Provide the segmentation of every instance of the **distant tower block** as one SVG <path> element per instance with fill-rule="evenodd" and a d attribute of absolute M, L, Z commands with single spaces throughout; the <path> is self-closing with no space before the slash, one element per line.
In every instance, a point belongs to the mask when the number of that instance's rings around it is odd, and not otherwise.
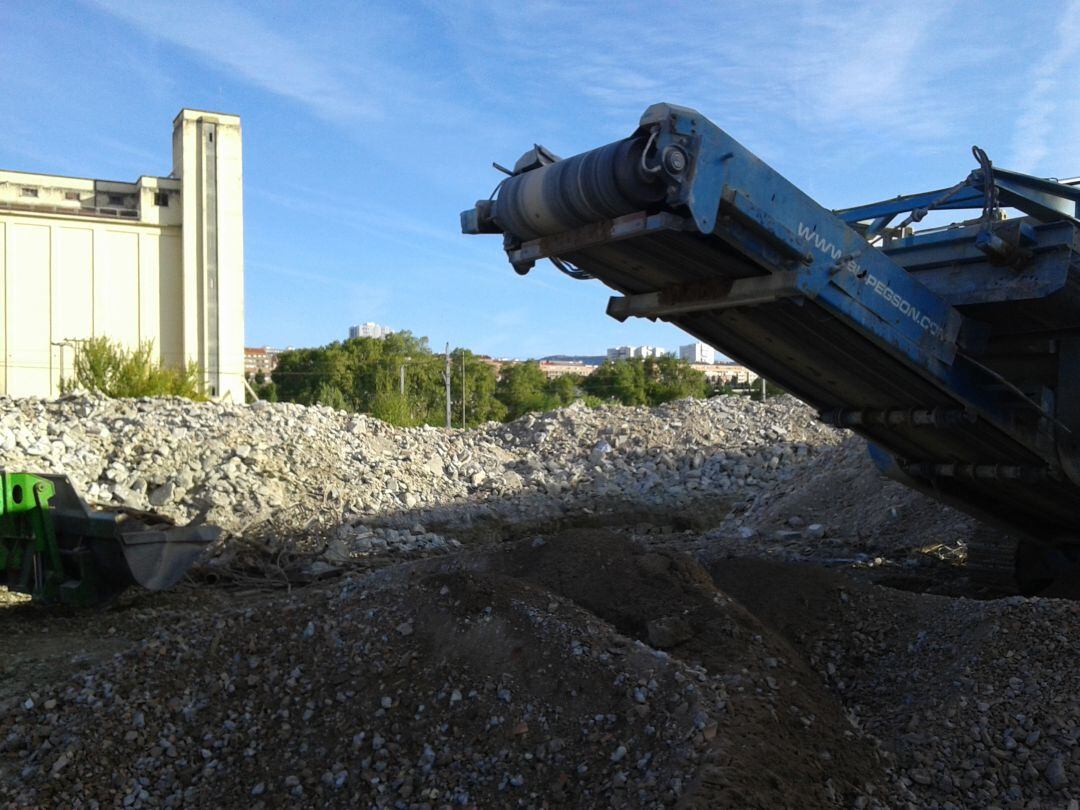
<path fill-rule="evenodd" d="M 243 311 L 243 253 L 242 144 L 239 116 L 183 109 L 174 121 L 173 142 L 173 174 L 182 182 L 183 210 L 184 345 L 195 349 L 196 360 L 203 369 L 210 389 L 219 393 L 230 392 L 234 399 L 243 402 L 243 368 L 244 346 Z"/>

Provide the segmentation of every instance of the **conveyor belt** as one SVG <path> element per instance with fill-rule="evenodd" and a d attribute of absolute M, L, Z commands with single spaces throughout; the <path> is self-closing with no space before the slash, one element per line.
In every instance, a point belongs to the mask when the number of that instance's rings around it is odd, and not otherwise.
<path fill-rule="evenodd" d="M 527 154 L 493 202 L 485 201 L 461 215 L 465 233 L 503 233 L 508 259 L 520 273 L 547 256 L 574 275 L 588 274 L 622 294 L 609 304 L 609 315 L 667 320 L 762 374 L 874 443 L 880 467 L 909 485 L 1041 543 L 1080 543 L 1080 251 L 1079 191 L 1071 186 L 997 170 L 985 159 L 956 196 L 937 191 L 836 213 L 825 210 L 697 112 L 670 105 L 653 105 L 629 138 L 561 162 L 542 149 Z M 887 227 L 903 210 L 932 205 L 983 208 L 983 218 L 955 229 L 916 234 Z M 1030 216 L 1004 223 L 993 204 L 984 207 L 983 190 L 992 186 L 1001 200 Z"/>

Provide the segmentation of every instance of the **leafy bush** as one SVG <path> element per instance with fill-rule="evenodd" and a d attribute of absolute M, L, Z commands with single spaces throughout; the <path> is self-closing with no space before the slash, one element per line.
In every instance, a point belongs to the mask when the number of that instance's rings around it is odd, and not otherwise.
<path fill-rule="evenodd" d="M 606 362 L 583 381 L 582 387 L 587 394 L 607 402 L 616 402 L 626 405 L 656 405 L 678 399 L 690 397 L 702 398 L 708 395 L 708 385 L 704 373 L 693 369 L 687 362 L 671 357 L 650 358 L 626 359 Z"/>
<path fill-rule="evenodd" d="M 271 381 L 265 384 L 280 401 L 327 405 L 346 410 L 369 413 L 396 426 L 445 425 L 445 355 L 431 352 L 426 340 L 404 330 L 381 339 L 359 338 L 315 348 L 289 350 L 280 354 Z M 568 375 L 549 380 L 537 360 L 504 364 L 497 376 L 493 366 L 460 347 L 450 354 L 452 426 L 475 426 L 485 422 L 511 420 L 530 412 L 552 410 L 582 399 L 589 405 L 614 402 L 629 405 L 654 405 L 685 397 L 706 397 L 710 392 L 704 375 L 684 362 L 670 357 L 624 360 L 606 363 L 587 377 Z"/>
<path fill-rule="evenodd" d="M 72 377 L 61 380 L 61 391 L 84 390 L 100 393 L 112 398 L 178 396 L 205 401 L 199 366 L 192 364 L 183 369 L 164 368 L 153 357 L 153 341 L 144 341 L 135 349 L 127 349 L 119 343 L 103 337 L 89 339 L 80 344 L 75 356 Z"/>
<path fill-rule="evenodd" d="M 369 413 L 396 426 L 445 425 L 445 356 L 440 353 L 432 353 L 425 339 L 404 331 L 381 338 L 357 338 L 317 348 L 291 350 L 280 353 L 271 381 L 276 395 L 281 401 L 327 405 L 346 410 Z M 463 365 L 466 425 L 474 426 L 486 421 L 503 419 L 506 409 L 495 395 L 496 377 L 493 367 L 463 349 L 455 349 L 451 356 L 452 423 L 460 427 L 462 418 Z M 404 367 L 404 393 L 400 382 Z"/>

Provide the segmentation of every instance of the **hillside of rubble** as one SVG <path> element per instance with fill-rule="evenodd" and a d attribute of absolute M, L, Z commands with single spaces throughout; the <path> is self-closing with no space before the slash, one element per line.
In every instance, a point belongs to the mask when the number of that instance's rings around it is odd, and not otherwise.
<path fill-rule="evenodd" d="M 759 403 L 737 397 L 679 401 L 657 408 L 576 406 L 471 430 L 393 427 L 370 417 L 325 408 L 261 402 L 243 406 L 197 403 L 179 399 L 123 400 L 78 396 L 53 401 L 0 399 L 0 464 L 11 469 L 43 469 L 68 475 L 89 503 L 153 511 L 181 523 L 196 519 L 214 523 L 236 538 L 271 522 L 274 533 L 299 535 L 314 525 L 335 530 L 329 558 L 339 560 L 382 554 L 438 553 L 455 547 L 463 538 L 500 536 L 508 526 L 541 525 L 595 513 L 663 524 L 663 514 L 678 528 L 712 530 L 715 538 L 745 538 L 765 532 L 769 543 L 817 546 L 842 537 L 878 537 L 886 525 L 903 526 L 927 501 L 897 485 L 887 485 L 882 502 L 866 497 L 881 484 L 860 443 L 819 422 L 811 409 L 787 395 Z M 955 535 L 958 521 L 947 511 L 941 535 Z"/>
<path fill-rule="evenodd" d="M 1080 705 L 1074 655 L 1080 644 L 1080 621 L 1073 601 L 1038 597 L 972 598 L 963 561 L 972 521 L 878 476 L 858 439 L 818 423 L 812 410 L 785 396 L 761 404 L 733 397 L 675 402 L 656 409 L 573 407 L 473 430 L 401 429 L 355 414 L 289 405 L 228 406 L 172 400 L 119 401 L 77 396 L 53 402 L 0 399 L 0 467 L 66 472 L 90 502 L 218 523 L 227 532 L 182 586 L 161 594 L 131 590 L 104 611 L 63 611 L 0 599 L 0 807 L 423 807 L 1080 808 Z"/>

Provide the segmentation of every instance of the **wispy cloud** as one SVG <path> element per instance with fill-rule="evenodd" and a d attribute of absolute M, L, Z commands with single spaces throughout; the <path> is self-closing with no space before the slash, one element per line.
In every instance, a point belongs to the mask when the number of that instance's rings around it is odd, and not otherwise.
<path fill-rule="evenodd" d="M 485 92 L 498 94 L 501 87 L 514 86 L 514 104 L 534 112 L 559 111 L 571 104 L 589 109 L 590 123 L 608 126 L 613 136 L 624 134 L 647 104 L 662 100 L 694 106 L 767 158 L 782 153 L 796 133 L 808 153 L 813 148 L 849 163 L 890 149 L 938 147 L 977 102 L 950 79 L 978 59 L 991 66 L 1001 50 L 991 41 L 980 41 L 978 49 L 956 44 L 951 32 L 964 21 L 963 9 L 926 2 L 907 3 L 898 8 L 878 4 L 838 6 L 817 0 L 788 4 L 767 14 L 758 3 L 644 5 L 630 2 L 616 14 L 597 14 L 577 3 L 548 0 L 510 4 L 494 0 L 478 0 L 463 7 L 431 1 L 443 12 L 473 75 L 484 76 L 483 65 L 501 64 L 504 80 Z M 564 119 L 569 134 L 578 123 L 576 118 Z"/>
<path fill-rule="evenodd" d="M 1054 170 L 1044 164 L 1052 149 L 1064 155 L 1074 153 L 1076 141 L 1080 134 L 1080 106 L 1076 93 L 1077 60 L 1080 55 L 1080 4 L 1063 4 L 1061 15 L 1057 21 L 1054 43 L 1035 63 L 1026 79 L 1026 92 L 1021 96 L 1019 106 L 1021 111 L 1016 124 L 1014 142 L 1014 166 L 1023 171 Z M 1074 160 L 1073 172 L 1080 169 Z"/>
<path fill-rule="evenodd" d="M 205 61 L 231 71 L 248 82 L 269 92 L 289 98 L 328 120 L 350 122 L 380 120 L 383 116 L 382 94 L 372 92 L 375 76 L 365 80 L 352 73 L 348 84 L 334 63 L 295 41 L 253 13 L 225 3 L 190 0 L 184 4 L 163 0 L 142 0 L 136 4 L 120 0 L 86 0 L 89 4 L 120 18 L 147 34 L 186 49 Z"/>

